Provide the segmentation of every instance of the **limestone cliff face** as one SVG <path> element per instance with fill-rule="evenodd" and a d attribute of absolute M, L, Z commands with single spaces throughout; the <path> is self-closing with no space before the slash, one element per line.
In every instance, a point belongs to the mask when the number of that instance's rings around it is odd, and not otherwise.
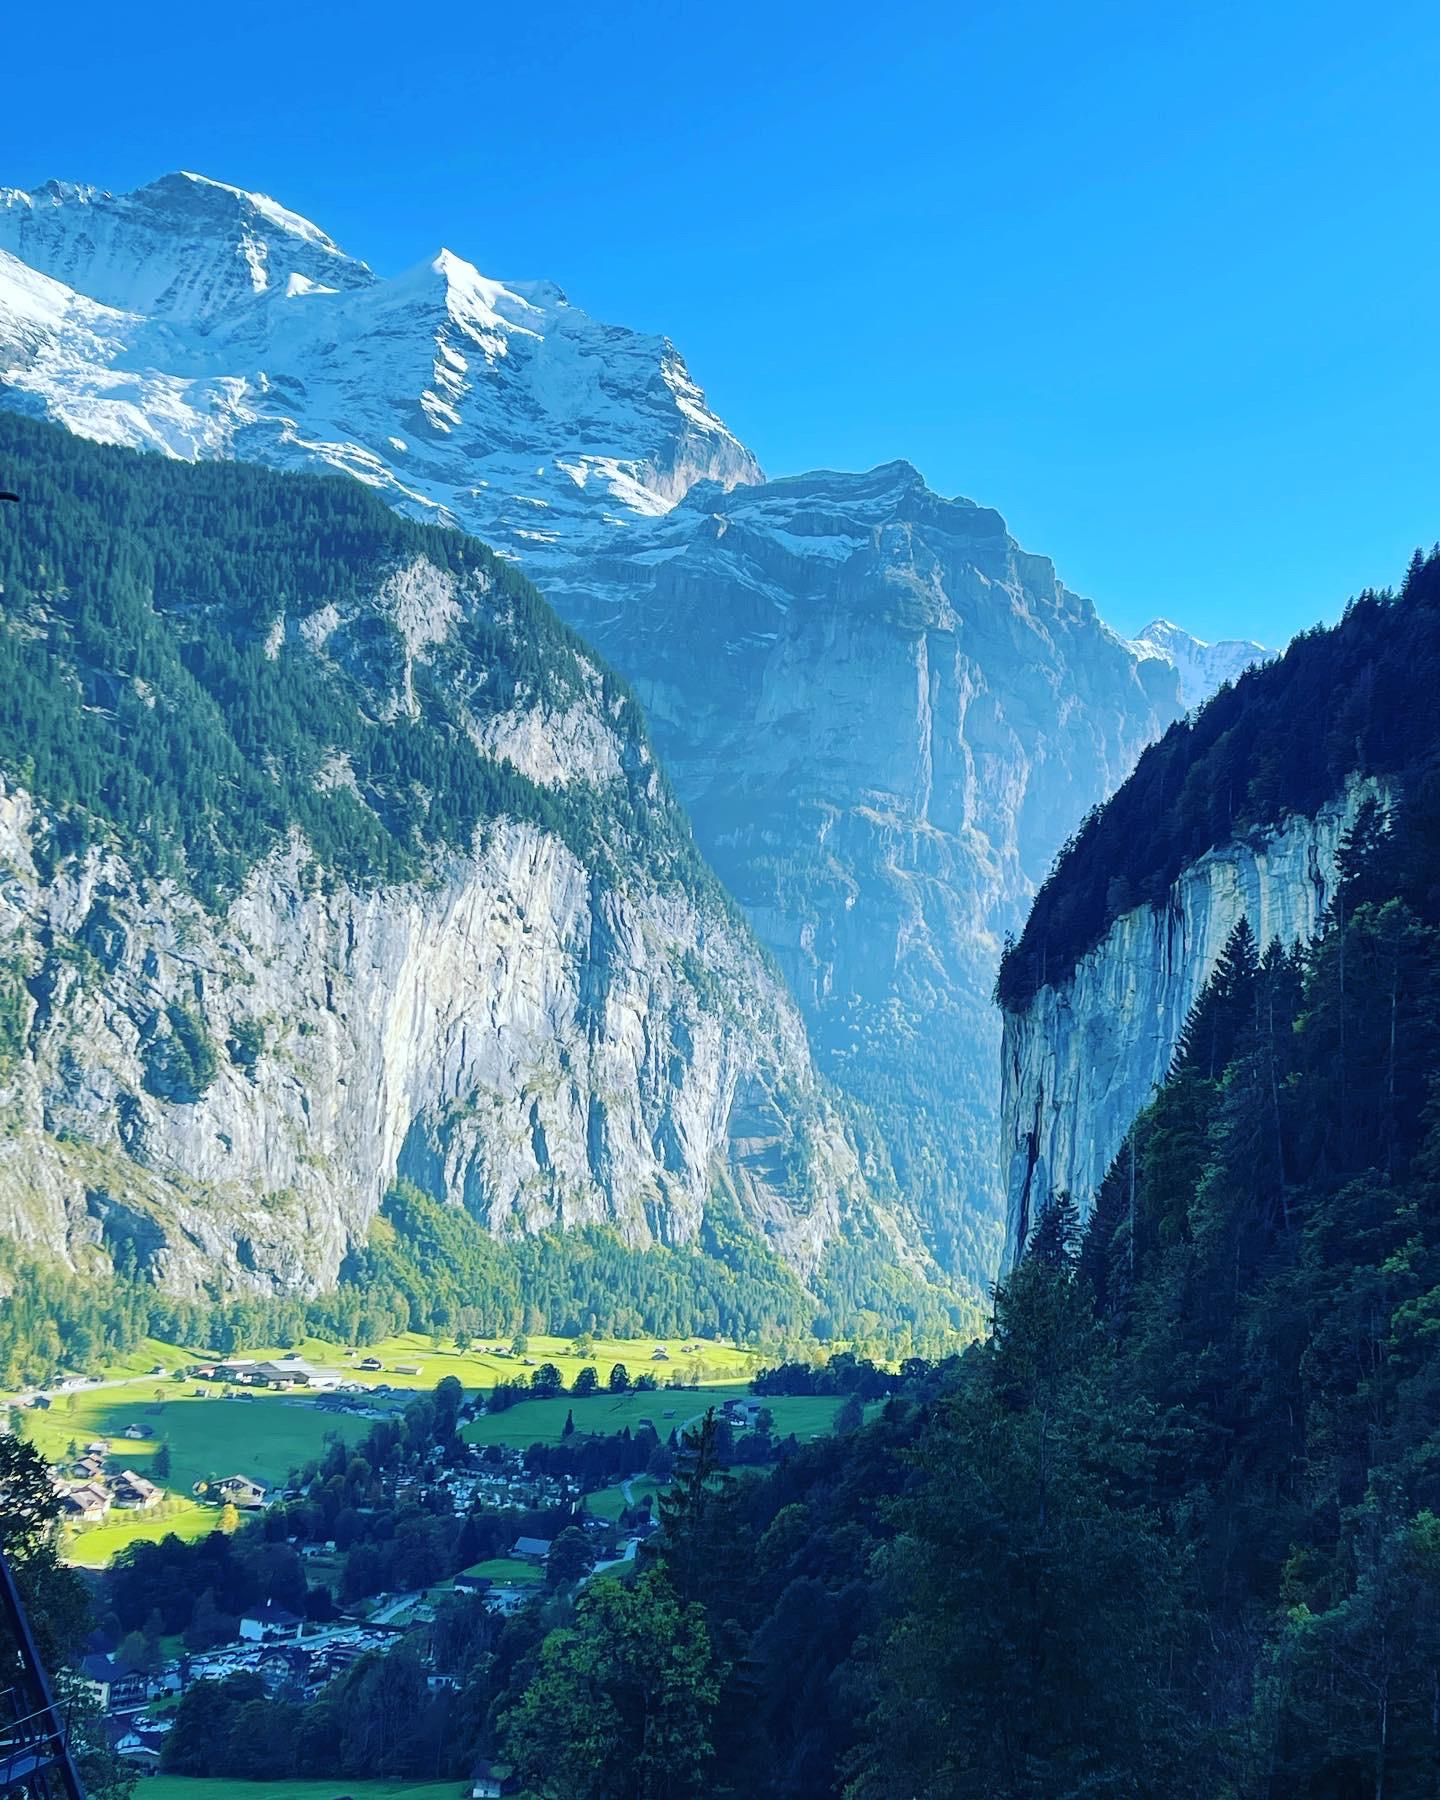
<path fill-rule="evenodd" d="M 259 868 L 229 911 L 214 919 L 174 886 L 139 881 L 116 855 L 94 852 L 45 881 L 33 860 L 37 821 L 29 797 L 9 789 L 0 800 L 0 924 L 5 962 L 29 975 L 28 1053 L 0 1076 L 0 1235 L 76 1255 L 84 1244 L 125 1245 L 170 1289 L 314 1289 L 331 1281 L 396 1174 L 473 1212 L 498 1232 L 612 1221 L 632 1243 L 693 1241 L 715 1184 L 729 1177 L 751 1222 L 788 1261 L 809 1272 L 839 1224 L 842 1198 L 863 1192 L 854 1152 L 814 1083 L 800 1019 L 748 946 L 682 896 L 630 895 L 598 885 L 562 845 L 527 826 L 500 823 L 472 856 L 445 860 L 427 881 L 389 889 L 318 891 L 300 842 Z M 167 1006 L 185 1007 L 219 1051 L 217 1075 L 198 1098 L 163 1098 L 149 1091 L 147 1067 Z M 702 960 L 729 998 L 696 991 L 687 958 Z M 260 1048 L 234 1061 L 248 1030 Z"/>
<path fill-rule="evenodd" d="M 917 1261 L 892 1218 L 872 1203 L 848 1127 L 814 1067 L 800 1012 L 748 927 L 698 856 L 629 695 L 520 578 L 473 541 L 404 523 L 352 483 L 311 483 L 237 467 L 203 470 L 83 444 L 47 426 L 5 419 L 5 461 L 34 497 L 0 551 L 0 1235 L 87 1264 L 106 1251 L 180 1292 L 323 1288 L 398 1175 L 504 1234 L 607 1223 L 633 1245 L 694 1243 L 715 1194 L 803 1277 L 852 1214 L 896 1235 L 895 1259 Z"/>
<path fill-rule="evenodd" d="M 553 603 L 630 678 L 705 852 L 776 956 L 805 1011 L 824 1070 L 874 1108 L 941 1255 L 983 1287 L 999 1259 L 1003 1212 L 994 1159 L 999 1022 L 990 998 L 1001 942 L 1084 811 L 1120 784 L 1142 748 L 1180 711 L 1174 668 L 1120 643 L 1044 557 L 1024 552 L 992 509 L 934 494 L 910 465 L 894 462 L 861 475 L 822 472 L 725 492 L 709 484 L 606 555 L 548 580 Z"/>
<path fill-rule="evenodd" d="M 0 943 L 7 966 L 27 976 L 26 1053 L 0 1075 L 0 1235 L 77 1256 L 88 1242 L 132 1251 L 170 1289 L 316 1288 L 330 1282 L 397 1174 L 476 1214 L 498 1233 L 609 1221 L 632 1243 L 693 1241 L 717 1181 L 735 1187 L 750 1224 L 795 1266 L 812 1270 L 848 1195 L 864 1192 L 854 1153 L 816 1086 L 799 1017 L 744 939 L 682 895 L 624 891 L 598 881 L 560 843 L 529 826 L 500 822 L 470 856 L 444 858 L 425 881 L 361 892 L 343 884 L 318 892 L 308 854 L 298 840 L 260 866 L 223 916 L 211 916 L 172 884 L 141 881 L 115 853 L 91 852 L 44 879 L 35 861 L 41 821 L 25 793 L 0 795 Z M 217 1053 L 214 1077 L 198 1096 L 155 1094 L 151 1069 L 172 1006 L 191 1015 Z M 695 987 L 690 960 L 712 971 L 716 991 Z"/>
<path fill-rule="evenodd" d="M 1086 1213 L 1133 1120 L 1169 1070 L 1184 1023 L 1240 917 L 1247 917 L 1262 948 L 1276 938 L 1287 947 L 1315 936 L 1336 889 L 1336 852 L 1362 801 L 1382 791 L 1370 780 L 1356 781 L 1312 817 L 1291 815 L 1281 827 L 1212 849 L 1180 873 L 1162 907 L 1142 906 L 1123 914 L 1064 981 L 1042 986 L 1026 1006 L 1004 1014 L 1002 1061 L 1002 1158 L 1006 1183 L 1006 1264 L 1013 1263 L 1049 1194 L 1068 1191 Z"/>

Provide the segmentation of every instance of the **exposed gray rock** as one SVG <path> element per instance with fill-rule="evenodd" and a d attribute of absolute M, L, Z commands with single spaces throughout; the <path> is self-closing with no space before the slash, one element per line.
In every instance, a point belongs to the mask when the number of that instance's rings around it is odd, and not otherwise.
<path fill-rule="evenodd" d="M 631 530 L 617 553 L 549 574 L 551 599 L 632 680 L 702 846 L 779 960 L 805 1010 L 824 1070 L 874 1107 L 942 1256 L 983 1285 L 999 1260 L 1002 1208 L 996 1169 L 998 1019 L 990 999 L 1001 943 L 1081 815 L 1125 778 L 1140 750 L 1180 711 L 1174 669 L 1159 659 L 1139 659 L 1101 624 L 1091 603 L 1066 589 L 1048 559 L 1022 551 L 994 510 L 932 493 L 909 464 L 893 463 L 860 475 L 823 472 L 730 491 L 702 485 L 664 518 Z"/>
<path fill-rule="evenodd" d="M 586 788 L 600 841 L 590 863 L 542 828 L 501 816 L 481 827 L 467 853 L 435 851 L 416 880 L 363 886 L 318 867 L 297 832 L 259 862 L 227 905 L 210 911 L 177 880 L 143 878 L 114 841 L 55 858 L 45 811 L 15 783 L 0 784 L 0 976 L 21 1000 L 24 1052 L 0 1061 L 0 1235 L 83 1261 L 121 1247 L 172 1291 L 314 1289 L 333 1282 L 347 1248 L 362 1240 L 387 1186 L 400 1174 L 503 1234 L 606 1222 L 633 1245 L 694 1243 L 713 1194 L 734 1194 L 747 1225 L 803 1276 L 811 1274 L 851 1208 L 894 1237 L 894 1259 L 920 1266 L 913 1242 L 870 1198 L 853 1140 L 812 1066 L 803 1020 L 780 978 L 709 879 L 657 875 L 600 804 L 628 758 L 651 802 L 650 839 L 677 852 L 685 828 L 642 743 L 615 723 L 634 703 L 608 695 L 598 666 L 574 648 L 547 688 L 498 714 L 460 710 L 480 747 L 571 796 Z M 457 624 L 494 597 L 482 570 L 458 577 L 420 558 L 379 577 L 371 595 L 280 622 L 265 647 L 346 671 L 375 719 L 417 715 L 419 689 L 445 679 L 461 698 L 486 675 L 467 662 Z M 372 622 L 386 621 L 402 651 L 379 676 L 362 664 Z M 322 787 L 355 782 L 342 756 L 320 769 Z"/>
<path fill-rule="evenodd" d="M 1247 918 L 1262 949 L 1276 938 L 1286 947 L 1315 937 L 1336 890 L 1336 853 L 1363 800 L 1384 795 L 1374 781 L 1353 782 L 1313 818 L 1292 815 L 1282 827 L 1213 849 L 1181 873 L 1163 907 L 1142 906 L 1122 915 L 1064 982 L 1041 987 L 1026 1008 L 1005 1014 L 1002 1065 L 1002 1147 L 1007 1189 L 1006 1264 L 1018 1257 L 1033 1221 L 1051 1193 L 1070 1192 L 1086 1214 L 1133 1121 L 1170 1069 L 1185 1021 L 1241 916 Z"/>

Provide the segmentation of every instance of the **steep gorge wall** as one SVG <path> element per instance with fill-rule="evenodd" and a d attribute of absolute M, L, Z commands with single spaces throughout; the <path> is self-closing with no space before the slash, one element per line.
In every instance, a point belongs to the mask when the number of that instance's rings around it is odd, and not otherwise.
<path fill-rule="evenodd" d="M 723 493 L 710 486 L 551 590 L 556 605 L 631 678 L 703 849 L 776 957 L 803 1008 L 821 1069 L 872 1109 L 939 1258 L 983 1293 L 1001 1256 L 1003 1204 L 994 1154 L 998 1127 L 994 1073 L 1001 1029 L 991 996 L 1000 951 L 1059 847 L 1088 807 L 1114 790 L 1179 709 L 1174 669 L 1137 656 L 1104 627 L 1090 602 L 1065 588 L 1049 559 L 1022 550 L 993 509 L 933 494 L 913 467 L 897 461 L 862 474 L 819 472 Z"/>
<path fill-rule="evenodd" d="M 558 841 L 529 826 L 501 820 L 469 856 L 446 857 L 425 880 L 364 891 L 317 875 L 298 839 L 257 867 L 232 906 L 214 917 L 172 884 L 139 880 L 116 853 L 94 849 L 42 874 L 37 851 L 45 822 L 24 792 L 0 787 L 0 959 L 20 1000 L 24 1052 L 0 1062 L 0 1236 L 86 1261 L 86 1245 L 124 1246 L 170 1290 L 316 1289 L 330 1283 L 397 1174 L 470 1211 L 499 1233 L 611 1222 L 631 1244 L 693 1242 L 717 1180 L 736 1190 L 750 1226 L 801 1271 L 813 1269 L 849 1195 L 864 1193 L 853 1148 L 814 1080 L 799 1015 L 744 942 L 682 894 L 604 887 Z M 213 1075 L 197 1095 L 158 1074 L 174 1007 L 193 1018 L 215 1056 Z M 714 976 L 697 988 L 697 962 Z"/>
<path fill-rule="evenodd" d="M 1180 873 L 1164 905 L 1138 907 L 1122 915 L 1065 980 L 1041 987 L 1028 1004 L 1003 1016 L 1001 1157 L 1006 1187 L 1006 1265 L 1013 1264 L 1049 1194 L 1069 1191 L 1085 1213 L 1134 1120 L 1170 1068 L 1186 1018 L 1240 917 L 1247 917 L 1262 948 L 1277 937 L 1286 946 L 1313 938 L 1335 893 L 1337 851 L 1363 800 L 1384 795 L 1379 782 L 1359 779 L 1312 817 L 1293 815 L 1280 827 L 1210 851 Z"/>

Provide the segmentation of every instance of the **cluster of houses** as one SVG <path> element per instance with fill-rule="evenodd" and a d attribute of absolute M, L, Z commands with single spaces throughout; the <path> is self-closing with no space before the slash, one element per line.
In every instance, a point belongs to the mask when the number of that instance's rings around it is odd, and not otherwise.
<path fill-rule="evenodd" d="M 102 1522 L 113 1511 L 146 1511 L 165 1499 L 165 1489 L 129 1467 L 113 1468 L 116 1458 L 109 1440 L 100 1439 L 86 1444 L 82 1453 L 65 1469 L 51 1469 L 51 1482 L 59 1497 L 62 1520 L 71 1525 L 90 1524 Z M 242 1511 L 255 1511 L 265 1506 L 270 1491 L 266 1485 L 238 1472 L 208 1483 L 197 1484 L 196 1495 L 218 1506 L 230 1504 Z M 124 1436 L 129 1439 L 153 1436 L 150 1426 L 127 1426 Z"/>
<path fill-rule="evenodd" d="M 447 1492 L 456 1511 L 465 1512 L 478 1504 L 492 1509 L 521 1508 L 536 1510 L 577 1501 L 581 1488 L 570 1476 L 541 1474 L 526 1468 L 523 1453 L 509 1448 L 497 1453 L 493 1448 L 483 1460 L 476 1458 L 470 1466 L 444 1470 L 437 1484 Z"/>
<path fill-rule="evenodd" d="M 124 1761 L 143 1771 L 158 1769 L 165 1736 L 174 1724 L 165 1713 L 153 1711 L 155 1703 L 173 1699 L 198 1680 L 222 1678 L 242 1672 L 259 1674 L 268 1691 L 310 1699 L 366 1652 L 391 1645 L 399 1633 L 391 1628 L 351 1624 L 315 1629 L 302 1640 L 300 1617 L 271 1602 L 240 1620 L 238 1641 L 203 1654 L 183 1656 L 153 1672 L 128 1670 L 115 1663 L 111 1656 L 98 1651 L 86 1656 L 80 1670 L 103 1714 L 113 1748 Z"/>
<path fill-rule="evenodd" d="M 114 1509 L 129 1511 L 147 1510 L 164 1499 L 164 1489 L 128 1467 L 111 1472 L 111 1447 L 107 1439 L 88 1443 L 67 1474 L 54 1470 L 51 1479 L 60 1499 L 61 1517 L 71 1523 L 99 1523 Z M 152 1435 L 148 1427 L 128 1427 L 126 1436 Z"/>
<path fill-rule="evenodd" d="M 264 1388 L 282 1392 L 302 1388 L 313 1392 L 359 1394 L 386 1390 L 355 1381 L 355 1373 L 372 1374 L 383 1372 L 382 1360 L 373 1356 L 357 1358 L 348 1369 L 315 1367 L 297 1352 L 288 1352 L 277 1358 L 265 1359 L 234 1357 L 192 1367 L 188 1372 L 194 1379 L 249 1388 Z M 414 1379 L 424 1373 L 420 1363 L 396 1363 L 391 1372 Z M 345 1351 L 347 1359 L 357 1355 L 352 1351 Z"/>
<path fill-rule="evenodd" d="M 317 1392 L 337 1391 L 348 1386 L 359 1387 L 345 1371 L 317 1368 L 294 1352 L 276 1359 L 233 1358 L 195 1367 L 190 1372 L 195 1379 L 247 1387 L 265 1388 L 283 1392 L 302 1387 Z"/>

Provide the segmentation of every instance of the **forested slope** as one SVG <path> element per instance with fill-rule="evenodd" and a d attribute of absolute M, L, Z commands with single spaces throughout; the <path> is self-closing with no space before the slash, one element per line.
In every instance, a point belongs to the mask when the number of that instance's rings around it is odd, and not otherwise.
<path fill-rule="evenodd" d="M 1158 1794 L 1208 1800 L 1421 1800 L 1440 1789 L 1440 973 L 1440 729 L 1415 687 L 1410 710 L 1372 719 L 1405 779 L 1392 808 L 1364 807 L 1342 846 L 1340 891 L 1314 946 L 1284 954 L 1239 926 L 1187 1025 L 1174 1073 L 1127 1140 L 1083 1234 L 1067 1199 L 1053 1199 L 996 1302 L 993 1337 L 945 1369 L 910 1372 L 878 1421 L 797 1457 L 762 1483 L 736 1483 L 671 1511 L 663 1559 L 679 1595 L 703 1608 L 723 1680 L 710 1712 L 716 1791 L 894 1800 L 972 1794 L 1023 1800 Z M 1414 570 L 1401 599 L 1368 599 L 1337 634 L 1328 706 L 1352 718 L 1410 669 L 1436 666 L 1440 559 Z M 528 1702 L 510 1733 L 538 1792 L 562 1791 L 565 1761 L 527 1730 Z M 1319 692 L 1326 639 L 1309 648 Z M 581 1640 L 604 1633 L 590 1611 Z"/>
<path fill-rule="evenodd" d="M 693 1255 L 704 1301 L 685 1328 L 723 1307 L 734 1329 L 788 1332 L 837 1310 L 858 1327 L 872 1287 L 902 1287 L 942 1327 L 951 1315 L 921 1294 L 931 1268 L 895 1189 L 883 1144 L 862 1141 L 815 1073 L 802 1021 L 779 976 L 702 858 L 651 750 L 636 701 L 512 567 L 464 534 L 401 520 L 359 484 L 225 464 L 189 464 L 85 442 L 51 426 L 0 413 L 0 471 L 21 497 L 0 526 L 0 1285 L 25 1285 L 20 1262 L 49 1257 L 86 1276 L 117 1267 L 190 1301 L 306 1300 L 335 1285 L 397 1181 L 510 1240 L 591 1233 L 587 1256 Z M 484 1252 L 486 1314 L 513 1311 L 521 1266 L 543 1261 L 546 1304 L 590 1314 L 588 1279 L 567 1280 L 564 1255 Z M 641 1270 L 608 1297 L 647 1320 L 674 1319 L 683 1273 Z M 10 1350 L 28 1368 L 38 1338 L 27 1328 Z"/>
<path fill-rule="evenodd" d="M 1121 913 L 1143 904 L 1160 905 L 1181 870 L 1229 839 L 1278 825 L 1289 813 L 1311 816 L 1356 776 L 1402 777 L 1430 756 L 1434 696 L 1440 689 L 1440 582 L 1418 551 L 1399 597 L 1369 591 L 1350 603 L 1340 625 L 1300 634 L 1279 659 L 1245 673 L 1145 751 L 1128 780 L 1110 801 L 1090 811 L 1037 894 L 1018 942 L 1007 948 L 996 990 L 1002 1006 L 1018 1010 L 1043 983 L 1060 983 Z"/>

